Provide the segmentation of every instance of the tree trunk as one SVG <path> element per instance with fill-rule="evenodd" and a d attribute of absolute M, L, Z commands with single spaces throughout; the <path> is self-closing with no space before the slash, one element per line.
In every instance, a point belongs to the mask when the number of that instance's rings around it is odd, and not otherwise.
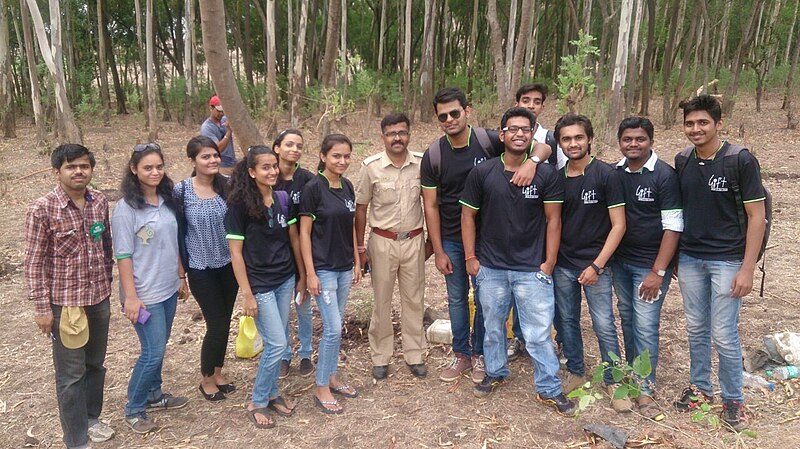
<path fill-rule="evenodd" d="M 535 1 L 531 0 L 531 10 L 530 19 L 527 25 L 527 30 L 523 25 L 523 30 L 528 33 L 527 47 L 525 51 L 525 58 L 523 68 L 523 75 L 524 79 L 531 79 L 532 77 L 531 66 L 537 43 L 535 39 L 536 31 L 536 14 L 534 14 L 536 7 Z"/>
<path fill-rule="evenodd" d="M 225 17 L 225 12 L 222 3 L 214 0 L 199 0 L 203 41 L 202 41 L 209 72 L 214 84 L 217 93 L 225 107 L 226 114 L 229 118 L 229 126 L 234 127 L 236 139 L 239 147 L 245 149 L 255 145 L 264 145 L 264 140 L 243 102 L 237 86 L 227 49 Z"/>
<path fill-rule="evenodd" d="M 63 28 L 59 26 L 59 33 L 62 37 L 59 44 L 64 48 L 66 64 L 65 80 L 67 84 L 68 97 L 71 102 L 77 102 L 79 94 L 79 87 L 77 69 L 77 60 L 74 48 L 74 36 L 72 28 L 72 13 L 70 9 L 70 2 L 61 2 L 65 8 L 61 16 L 63 19 Z M 51 17 L 51 23 L 54 21 Z"/>
<path fill-rule="evenodd" d="M 796 0 L 795 4 L 794 13 L 792 17 L 792 21 L 787 38 L 786 46 L 783 61 L 784 59 L 784 65 L 789 63 L 790 50 L 791 50 L 793 41 L 795 46 L 800 45 L 796 40 L 794 42 L 792 39 L 798 18 L 798 10 L 800 7 L 800 0 Z"/>
<path fill-rule="evenodd" d="M 471 95 L 473 89 L 473 85 L 475 61 L 476 47 L 478 31 L 479 0 L 473 0 L 473 8 L 468 47 L 467 65 L 468 87 L 468 91 Z"/>
<path fill-rule="evenodd" d="M 46 136 L 46 126 L 44 114 L 42 107 L 40 86 L 40 82 L 37 69 L 38 65 L 36 58 L 34 47 L 34 40 L 30 22 L 30 16 L 28 8 L 25 4 L 25 0 L 20 0 L 20 14 L 22 25 L 27 66 L 31 87 L 31 99 L 36 129 L 36 143 L 38 147 L 44 145 Z"/>
<path fill-rule="evenodd" d="M 267 108 L 270 114 L 275 114 L 277 109 L 278 100 L 277 83 L 277 51 L 275 23 L 275 0 L 266 0 L 266 26 L 268 43 L 267 46 L 268 53 L 266 58 L 267 72 Z"/>
<path fill-rule="evenodd" d="M 50 26 L 52 45 L 51 52 L 51 44 L 48 40 L 42 17 L 35 0 L 26 0 L 33 22 L 41 54 L 53 78 L 56 96 L 57 118 L 57 138 L 59 143 L 75 143 L 82 144 L 83 140 L 80 129 L 76 123 L 68 99 L 63 68 L 63 62 L 61 50 L 60 13 L 58 0 L 50 0 L 49 4 L 51 21 Z"/>
<path fill-rule="evenodd" d="M 341 0 L 341 13 L 340 36 L 339 55 L 339 59 L 343 68 L 343 73 L 340 73 L 342 83 L 342 87 L 350 85 L 350 66 L 348 62 L 347 51 L 347 12 L 346 8 L 347 2 L 346 0 Z M 344 87 L 341 91 L 344 100 L 348 90 Z"/>
<path fill-rule="evenodd" d="M 617 126 L 623 114 L 624 102 L 624 90 L 627 74 L 628 56 L 632 17 L 634 0 L 622 0 L 620 7 L 620 19 L 617 36 L 616 55 L 611 88 L 611 99 L 609 108 L 605 142 L 609 147 L 613 147 L 616 140 L 615 135 L 612 130 Z"/>
<path fill-rule="evenodd" d="M 503 57 L 502 35 L 497 15 L 497 0 L 487 0 L 487 21 L 489 21 L 491 41 L 491 50 L 493 57 L 497 98 L 498 103 L 505 106 L 509 95 L 507 86 L 505 80 L 506 69 Z"/>
<path fill-rule="evenodd" d="M 662 60 L 662 69 L 663 103 L 662 118 L 665 128 L 668 129 L 674 124 L 674 111 L 669 100 L 671 97 L 669 88 L 671 75 L 673 66 L 672 65 L 676 51 L 676 44 L 677 26 L 676 22 L 680 20 L 678 13 L 682 0 L 672 0 L 669 7 L 667 14 L 669 32 Z"/>
<path fill-rule="evenodd" d="M 185 13 L 184 19 L 187 24 L 184 37 L 184 49 L 185 83 L 184 97 L 183 124 L 186 126 L 194 126 L 192 106 L 192 98 L 194 79 L 194 62 L 193 58 L 194 54 L 191 37 L 194 32 L 194 0 L 185 0 L 184 14 Z"/>
<path fill-rule="evenodd" d="M 404 27 L 403 64 L 403 95 L 406 111 L 413 117 L 414 111 L 410 110 L 412 102 L 411 99 L 411 44 L 412 46 L 411 33 L 412 29 L 411 25 L 412 7 L 412 0 L 406 0 L 405 7 Z M 420 111 L 420 116 L 422 116 L 424 112 Z"/>
<path fill-rule="evenodd" d="M 790 70 L 788 76 L 785 95 L 785 108 L 787 111 L 787 127 L 792 130 L 797 129 L 800 118 L 797 113 L 794 98 L 796 94 L 795 84 L 794 80 L 797 73 L 798 63 L 800 59 L 800 42 L 796 42 L 794 48 Z M 798 39 L 800 39 L 800 31 L 798 31 Z"/>
<path fill-rule="evenodd" d="M 382 0 L 381 3 L 380 17 L 378 50 L 377 73 L 378 81 L 382 83 L 383 77 L 385 44 L 387 5 L 387 0 Z M 383 114 L 381 113 L 383 97 L 380 91 L 373 95 L 375 99 L 375 106 L 376 110 L 375 113 L 379 116 Z"/>
<path fill-rule="evenodd" d="M 625 83 L 627 87 L 623 93 L 625 100 L 624 115 L 627 116 L 631 110 L 635 107 L 636 97 L 639 91 L 638 84 L 641 74 L 639 70 L 639 47 L 640 27 L 643 20 L 644 8 L 644 0 L 635 0 L 636 8 L 633 17 L 633 31 L 631 32 L 629 48 L 627 77 Z"/>
<path fill-rule="evenodd" d="M 508 27 L 506 39 L 505 58 L 505 65 L 506 71 L 504 79 L 507 96 L 508 97 L 503 100 L 507 102 L 510 95 L 512 76 L 512 70 L 515 46 L 516 26 L 516 21 L 518 5 L 518 0 L 509 0 L 509 6 Z M 501 102 L 502 107 L 506 107 L 508 105 Z"/>
<path fill-rule="evenodd" d="M 296 54 L 294 60 L 294 64 L 292 78 L 291 113 L 290 111 L 292 128 L 298 128 L 299 122 L 301 85 L 301 81 L 303 77 L 304 59 L 306 44 L 306 37 L 308 18 L 308 0 L 300 0 L 300 15 L 298 27 Z"/>
<path fill-rule="evenodd" d="M 108 10 L 106 7 L 103 11 L 103 25 L 101 29 L 105 37 L 104 40 L 106 42 L 105 51 L 106 59 L 111 70 L 112 77 L 116 101 L 116 110 L 117 114 L 128 114 L 126 103 L 126 96 L 122 84 L 116 63 L 116 59 L 114 55 L 113 44 L 108 28 Z"/>
<path fill-rule="evenodd" d="M 3 124 L 3 135 L 7 138 L 16 138 L 16 124 L 12 89 L 11 54 L 9 44 L 9 33 L 7 11 L 5 0 L 0 0 L 0 120 Z"/>
<path fill-rule="evenodd" d="M 435 37 L 435 24 L 437 23 L 438 7 L 438 0 L 430 0 L 425 2 L 425 9 L 423 39 L 422 55 L 420 63 L 420 76 L 421 104 L 424 105 L 432 104 L 433 96 L 433 74 Z M 427 114 L 420 114 L 420 121 L 428 123 L 431 116 Z"/>
<path fill-rule="evenodd" d="M 103 121 L 104 125 L 108 126 L 110 122 L 110 95 L 108 81 L 108 73 L 106 61 L 106 47 L 105 34 L 102 30 L 104 25 L 103 16 L 103 0 L 96 0 L 97 33 L 98 43 L 97 55 L 100 79 L 100 94 L 103 111 Z"/>
<path fill-rule="evenodd" d="M 653 65 L 653 56 L 655 48 L 655 35 L 656 13 L 656 0 L 646 0 L 648 8 L 648 27 L 647 42 L 644 57 L 644 62 L 641 80 L 641 106 L 639 114 L 643 116 L 649 115 L 649 105 L 651 88 L 650 75 Z"/>
<path fill-rule="evenodd" d="M 342 14 L 341 7 L 341 2 L 338 0 L 329 0 L 328 7 L 325 51 L 321 68 L 320 76 L 320 80 L 325 87 L 334 87 L 336 78 L 335 61 L 337 57 L 341 18 Z"/>
<path fill-rule="evenodd" d="M 583 30 L 585 34 L 590 34 L 591 20 L 592 0 L 583 0 Z"/>
<path fill-rule="evenodd" d="M 508 95 L 506 107 L 511 105 L 515 93 L 521 83 L 522 70 L 525 60 L 525 56 L 529 40 L 531 34 L 525 25 L 531 22 L 533 4 L 533 0 L 522 0 L 520 25 L 519 36 L 517 37 L 515 50 L 513 54 L 513 60 L 508 62 L 511 66 L 511 79 L 508 91 Z"/>
<path fill-rule="evenodd" d="M 725 62 L 725 53 L 727 52 L 728 34 L 731 22 L 731 15 L 733 0 L 726 0 L 722 21 L 721 23 L 722 35 L 719 40 L 720 46 L 714 61 L 715 71 L 714 78 L 719 78 L 721 69 Z"/>
<path fill-rule="evenodd" d="M 139 57 L 139 62 L 142 78 L 142 85 L 140 91 L 140 102 L 146 106 L 141 107 L 144 113 L 146 129 L 150 129 L 150 113 L 149 106 L 147 106 L 147 100 L 149 89 L 149 81 L 147 75 L 147 67 L 146 56 L 142 34 L 141 13 L 140 0 L 134 0 L 136 19 L 137 48 Z"/>
<path fill-rule="evenodd" d="M 156 103 L 154 64 L 154 42 L 155 36 L 153 26 L 154 19 L 153 0 L 146 0 L 146 21 L 145 25 L 146 51 L 146 70 L 145 70 L 147 82 L 147 107 L 149 119 L 148 126 L 148 138 L 150 142 L 154 142 L 158 139 Z"/>
<path fill-rule="evenodd" d="M 750 47 L 754 37 L 753 28 L 755 18 L 762 5 L 765 0 L 754 0 L 753 7 L 746 24 L 742 31 L 742 37 L 738 46 L 732 67 L 732 77 L 724 96 L 722 105 L 723 115 L 730 117 L 734 109 L 736 96 L 744 58 L 746 53 Z"/>

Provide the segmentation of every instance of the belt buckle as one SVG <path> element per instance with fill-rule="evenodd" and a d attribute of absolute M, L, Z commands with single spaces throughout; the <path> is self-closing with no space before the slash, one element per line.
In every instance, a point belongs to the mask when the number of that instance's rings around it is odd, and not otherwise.
<path fill-rule="evenodd" d="M 400 241 L 402 240 L 406 240 L 410 238 L 410 232 L 398 232 L 397 235 L 396 240 Z"/>

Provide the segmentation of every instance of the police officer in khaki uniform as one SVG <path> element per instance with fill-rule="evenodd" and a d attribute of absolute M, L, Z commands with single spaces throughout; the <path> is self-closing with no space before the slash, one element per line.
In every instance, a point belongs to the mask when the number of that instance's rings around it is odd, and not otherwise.
<path fill-rule="evenodd" d="M 401 328 L 404 359 L 413 375 L 420 378 L 427 376 L 427 369 L 422 359 L 426 344 L 423 328 L 424 300 L 424 271 L 425 249 L 419 172 L 422 154 L 408 151 L 410 122 L 404 113 L 391 113 L 381 120 L 381 137 L 386 150 L 363 161 L 356 189 L 356 237 L 362 265 L 370 262 L 375 301 L 368 334 L 373 365 L 373 377 L 378 380 L 387 378 L 389 363 L 392 357 L 394 337 L 391 317 L 392 301 L 395 279 L 399 282 L 402 319 Z M 367 247 L 364 246 L 368 207 L 372 232 Z"/>

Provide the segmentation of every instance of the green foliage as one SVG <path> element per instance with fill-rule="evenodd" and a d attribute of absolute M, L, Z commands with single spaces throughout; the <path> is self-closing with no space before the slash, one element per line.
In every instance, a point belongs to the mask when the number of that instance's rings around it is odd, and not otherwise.
<path fill-rule="evenodd" d="M 647 377 L 653 372 L 648 349 L 636 357 L 631 365 L 625 364 L 616 354 L 609 352 L 612 363 L 604 362 L 595 368 L 591 380 L 582 386 L 569 393 L 566 397 L 579 398 L 578 410 L 579 414 L 604 396 L 597 388 L 603 381 L 603 377 L 606 371 L 610 370 L 615 383 L 619 384 L 615 391 L 612 399 L 617 400 L 627 397 L 635 399 L 641 395 L 642 385 Z"/>
<path fill-rule="evenodd" d="M 558 90 L 560 100 L 558 104 L 560 113 L 572 109 L 572 105 L 580 102 L 584 96 L 593 94 L 595 88 L 594 77 L 588 66 L 589 58 L 594 55 L 599 55 L 599 49 L 592 44 L 596 38 L 579 30 L 578 40 L 569 41 L 571 45 L 575 47 L 575 53 L 566 56 L 562 56 L 560 70 L 557 79 L 556 86 Z"/>

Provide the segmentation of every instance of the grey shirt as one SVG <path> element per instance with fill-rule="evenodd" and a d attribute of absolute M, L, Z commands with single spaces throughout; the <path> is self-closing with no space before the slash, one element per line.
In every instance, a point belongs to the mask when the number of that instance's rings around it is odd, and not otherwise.
<path fill-rule="evenodd" d="M 209 116 L 202 124 L 200 130 L 200 134 L 211 139 L 216 143 L 217 143 L 226 136 L 227 130 L 227 126 L 217 125 Z M 232 136 L 225 148 L 219 148 L 221 156 L 221 167 L 231 167 L 235 166 L 237 161 L 233 142 L 234 140 Z M 223 117 L 222 122 L 225 122 L 225 117 Z"/>
<path fill-rule="evenodd" d="M 159 206 L 147 204 L 140 209 L 134 209 L 123 198 L 115 205 L 111 219 L 114 258 L 119 259 L 132 258 L 134 282 L 137 295 L 145 305 L 157 304 L 166 300 L 176 293 L 180 287 L 179 267 L 178 226 L 175 215 L 164 203 L 163 197 L 159 196 Z M 124 291 L 120 284 L 120 301 L 124 303 Z"/>

